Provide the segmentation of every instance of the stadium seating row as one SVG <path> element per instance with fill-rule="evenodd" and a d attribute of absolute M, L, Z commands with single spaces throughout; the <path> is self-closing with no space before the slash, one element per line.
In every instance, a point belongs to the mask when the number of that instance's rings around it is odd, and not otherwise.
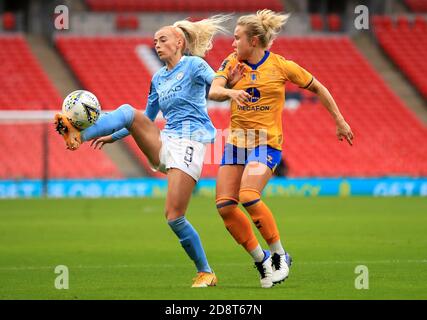
<path fill-rule="evenodd" d="M 427 1 L 425 0 L 405 0 L 406 5 L 414 12 L 422 13 L 426 13 L 427 11 Z"/>
<path fill-rule="evenodd" d="M 121 177 L 121 174 L 113 162 L 107 157 L 103 151 L 91 151 L 88 145 L 83 145 L 78 152 L 72 152 L 65 149 L 63 141 L 61 137 L 54 133 L 53 125 L 33 124 L 0 124 L 0 140 L 2 143 L 2 148 L 8 152 L 0 152 L 0 179 L 17 179 L 40 178 L 43 176 L 43 167 L 46 156 L 48 160 L 48 173 L 50 178 L 98 178 L 107 177 L 116 178 Z M 47 153 L 44 144 L 44 133 L 47 129 L 48 136 Z"/>
<path fill-rule="evenodd" d="M 427 70 L 427 62 L 421 53 L 427 51 L 427 37 L 425 36 L 427 31 L 427 22 L 420 16 L 414 19 L 412 27 L 411 27 L 407 18 L 403 17 L 399 19 L 394 27 L 390 27 L 389 20 L 385 17 L 380 17 L 374 22 L 375 30 L 375 34 L 379 43 L 384 50 L 399 68 L 407 77 L 424 97 L 427 98 L 427 80 L 425 77 Z"/>
<path fill-rule="evenodd" d="M 213 12 L 217 11 L 226 12 L 249 12 L 267 8 L 277 11 L 283 11 L 283 6 L 281 0 L 245 0 L 223 1 L 199 0 L 153 0 L 149 1 L 143 0 L 85 0 L 90 10 L 97 11 L 130 12 L 134 11 L 157 12 Z"/>
<path fill-rule="evenodd" d="M 58 92 L 43 70 L 35 57 L 31 52 L 24 37 L 20 35 L 1 35 L 0 40 L 0 110 L 27 110 L 42 109 L 59 110 L 62 100 Z M 17 178 L 42 178 L 43 159 L 45 155 L 43 147 L 43 134 L 44 126 L 40 124 L 6 124 L 0 123 L 0 139 L 3 150 L 0 154 L 0 179 Z M 49 140 L 48 148 L 49 176 L 53 178 L 100 177 L 119 177 L 121 173 L 103 151 L 99 152 L 90 151 L 85 145 L 79 153 L 73 153 L 65 149 L 62 139 L 54 131 L 53 125 L 47 127 Z"/>
<path fill-rule="evenodd" d="M 341 17 L 337 14 L 331 14 L 325 17 L 323 15 L 319 14 L 311 14 L 310 17 L 310 21 L 312 30 L 317 31 L 325 31 L 325 28 L 330 31 L 335 32 L 341 31 L 342 27 Z"/>
<path fill-rule="evenodd" d="M 408 16 L 402 15 L 394 19 L 389 16 L 373 16 L 373 22 L 375 29 L 383 31 L 396 29 L 401 30 L 427 30 L 427 22 L 425 16 L 418 15 L 411 19 Z"/>
<path fill-rule="evenodd" d="M 0 35 L 0 62 L 0 82 L 1 86 L 0 95 L 0 109 L 56 109 L 61 102 L 61 99 L 58 93 L 32 53 L 22 35 Z"/>

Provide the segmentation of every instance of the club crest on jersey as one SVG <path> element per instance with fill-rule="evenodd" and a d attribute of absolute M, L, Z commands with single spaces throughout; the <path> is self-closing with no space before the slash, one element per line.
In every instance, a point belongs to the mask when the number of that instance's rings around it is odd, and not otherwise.
<path fill-rule="evenodd" d="M 250 76 L 251 83 L 255 83 L 257 79 L 257 74 L 255 73 L 251 73 Z"/>
<path fill-rule="evenodd" d="M 256 88 L 254 87 L 250 87 L 252 88 L 249 88 L 245 91 L 251 95 L 250 102 L 254 103 L 258 102 L 258 101 L 261 97 L 260 91 Z"/>
<path fill-rule="evenodd" d="M 176 78 L 178 81 L 182 79 L 184 77 L 184 73 L 183 72 L 179 72 L 176 77 Z"/>

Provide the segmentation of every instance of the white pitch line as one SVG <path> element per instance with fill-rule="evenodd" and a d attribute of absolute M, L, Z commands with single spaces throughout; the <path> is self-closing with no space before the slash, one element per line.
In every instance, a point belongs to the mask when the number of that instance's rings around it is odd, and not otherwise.
<path fill-rule="evenodd" d="M 427 258 L 422 260 L 378 260 L 342 261 L 307 261 L 295 262 L 296 265 L 318 265 L 322 264 L 326 265 L 343 264 L 353 264 L 358 265 L 362 264 L 366 265 L 373 264 L 386 264 L 407 263 L 422 264 L 427 263 Z M 130 265 L 125 265 L 109 265 L 95 266 L 97 265 L 89 266 L 80 265 L 72 266 L 68 266 L 69 269 L 106 269 L 110 268 L 114 269 L 137 268 L 176 268 L 176 265 L 168 264 L 152 264 Z M 54 270 L 56 266 L 12 266 L 10 267 L 0 267 L 0 271 L 13 271 L 36 270 L 46 270 L 50 269 Z M 225 264 L 214 264 L 217 266 L 242 266 L 249 265 L 246 263 L 229 263 Z"/>

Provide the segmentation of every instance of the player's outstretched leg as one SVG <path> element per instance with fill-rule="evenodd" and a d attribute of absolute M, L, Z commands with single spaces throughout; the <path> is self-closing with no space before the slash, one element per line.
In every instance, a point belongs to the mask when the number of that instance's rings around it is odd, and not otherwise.
<path fill-rule="evenodd" d="M 91 140 L 95 138 L 109 135 L 123 128 L 130 128 L 134 119 L 136 111 L 132 106 L 126 104 L 109 113 L 102 114 L 94 124 L 86 129 L 80 131 L 73 126 L 63 114 L 59 113 L 55 115 L 55 121 L 56 129 L 63 137 L 69 149 L 76 150 L 83 142 Z"/>
<path fill-rule="evenodd" d="M 160 131 L 156 125 L 145 115 L 128 104 L 124 104 L 112 112 L 104 113 L 99 118 L 93 125 L 81 131 L 72 126 L 64 115 L 59 113 L 55 117 L 55 123 L 57 131 L 62 135 L 69 149 L 74 150 L 78 149 L 81 143 L 100 137 L 109 135 L 124 128 L 128 129 L 130 133 L 143 153 L 144 153 L 153 165 L 157 166 L 160 163 L 159 154 L 161 147 Z"/>
<path fill-rule="evenodd" d="M 73 126 L 66 117 L 66 116 L 60 113 L 56 113 L 54 118 L 54 122 L 56 131 L 63 136 L 64 140 L 66 143 L 68 149 L 73 150 L 77 150 L 81 143 L 82 143 L 81 138 L 80 131 Z"/>

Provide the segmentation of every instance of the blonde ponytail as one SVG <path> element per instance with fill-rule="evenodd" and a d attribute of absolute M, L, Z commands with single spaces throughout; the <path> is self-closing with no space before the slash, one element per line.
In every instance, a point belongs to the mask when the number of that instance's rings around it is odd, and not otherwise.
<path fill-rule="evenodd" d="M 227 32 L 225 28 L 221 26 L 222 23 L 230 19 L 231 15 L 217 15 L 196 22 L 192 22 L 187 20 L 176 21 L 173 25 L 177 30 L 181 31 L 184 37 L 185 41 L 185 51 L 190 54 L 195 56 L 204 57 L 207 51 L 211 49 L 213 45 L 212 41 L 215 34 L 219 32 Z"/>
<path fill-rule="evenodd" d="M 238 19 L 237 24 L 246 27 L 246 32 L 249 39 L 256 35 L 259 38 L 260 44 L 262 48 L 266 48 L 270 47 L 272 42 L 285 24 L 289 18 L 290 14 L 285 14 L 277 13 L 271 10 L 266 9 L 260 10 L 255 14 L 243 16 Z"/>

